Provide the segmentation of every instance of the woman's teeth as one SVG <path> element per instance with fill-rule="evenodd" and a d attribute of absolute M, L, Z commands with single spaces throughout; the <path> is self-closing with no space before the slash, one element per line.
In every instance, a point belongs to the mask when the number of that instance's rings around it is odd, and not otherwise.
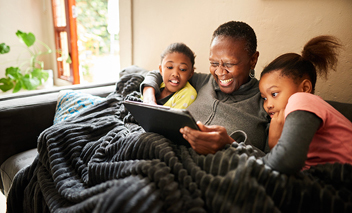
<path fill-rule="evenodd" d="M 234 79 L 230 78 L 232 79 L 220 80 L 220 82 L 225 84 L 230 82 Z"/>

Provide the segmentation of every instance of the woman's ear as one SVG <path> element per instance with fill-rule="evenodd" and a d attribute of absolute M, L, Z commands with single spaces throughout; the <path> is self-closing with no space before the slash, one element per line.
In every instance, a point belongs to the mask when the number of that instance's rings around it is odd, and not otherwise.
<path fill-rule="evenodd" d="M 259 53 L 257 50 L 251 57 L 251 62 L 250 60 L 251 65 L 251 69 L 255 69 L 255 67 L 257 63 L 259 55 Z"/>
<path fill-rule="evenodd" d="M 305 79 L 301 82 L 300 86 L 301 90 L 301 92 L 312 93 L 313 90 L 311 81 L 307 79 Z"/>

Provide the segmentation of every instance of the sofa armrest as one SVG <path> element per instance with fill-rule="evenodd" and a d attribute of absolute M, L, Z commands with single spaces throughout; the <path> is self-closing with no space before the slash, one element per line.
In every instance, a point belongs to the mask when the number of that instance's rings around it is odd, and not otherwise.
<path fill-rule="evenodd" d="M 8 158 L 18 153 L 37 147 L 37 139 L 41 132 L 52 125 L 53 123 L 58 95 L 60 90 L 65 89 L 70 89 L 102 97 L 105 97 L 115 90 L 115 83 L 108 84 L 77 85 L 66 87 L 61 87 L 54 90 L 40 91 L 31 91 L 32 93 L 25 95 L 22 94 L 9 97 L 1 97 L 0 100 L 0 157 L 0 165 Z"/>

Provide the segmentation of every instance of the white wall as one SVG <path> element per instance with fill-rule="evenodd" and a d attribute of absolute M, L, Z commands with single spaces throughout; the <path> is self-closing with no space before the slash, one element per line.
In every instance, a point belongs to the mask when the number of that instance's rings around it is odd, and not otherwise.
<path fill-rule="evenodd" d="M 55 49 L 52 13 L 51 0 L 0 0 L 0 43 L 5 43 L 10 46 L 11 49 L 9 53 L 0 55 L 0 78 L 5 77 L 5 68 L 12 66 L 18 66 L 16 61 L 19 55 L 25 59 L 30 57 L 30 56 L 25 47 L 25 45 L 20 43 L 16 35 L 17 29 L 27 33 L 31 32 L 36 36 L 36 40 L 40 40 L 49 46 L 54 52 Z M 56 67 L 55 54 L 53 53 L 40 58 L 44 61 L 44 69 L 53 69 L 55 74 L 57 69 Z"/>
<path fill-rule="evenodd" d="M 174 42 L 185 42 L 196 54 L 196 67 L 198 72 L 208 72 L 209 64 L 208 60 L 210 40 L 213 32 L 219 25 L 230 20 L 244 21 L 253 27 L 257 35 L 260 55 L 255 74 L 258 78 L 264 66 L 279 55 L 288 52 L 300 52 L 304 44 L 312 37 L 323 34 L 330 34 L 338 37 L 345 46 L 339 57 L 338 71 L 330 74 L 328 81 L 318 80 L 315 93 L 325 99 L 352 103 L 352 0 L 346 0 L 120 0 L 120 10 L 128 13 L 121 16 L 121 23 L 132 22 L 128 27 L 121 25 L 120 34 L 121 51 L 120 49 L 122 67 L 134 64 L 150 70 L 157 69 L 160 59 L 160 54 L 167 45 Z"/>

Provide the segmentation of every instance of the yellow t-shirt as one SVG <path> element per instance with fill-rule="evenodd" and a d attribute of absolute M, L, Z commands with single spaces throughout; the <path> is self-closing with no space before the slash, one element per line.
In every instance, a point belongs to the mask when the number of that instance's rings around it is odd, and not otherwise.
<path fill-rule="evenodd" d="M 191 103 L 193 103 L 197 96 L 197 93 L 193 86 L 188 82 L 187 82 L 185 86 L 183 88 L 176 92 L 172 96 L 164 105 L 164 106 L 168 106 L 172 108 L 182 109 L 186 109 Z M 160 86 L 160 88 L 164 88 L 165 87 L 165 83 L 163 81 Z"/>

